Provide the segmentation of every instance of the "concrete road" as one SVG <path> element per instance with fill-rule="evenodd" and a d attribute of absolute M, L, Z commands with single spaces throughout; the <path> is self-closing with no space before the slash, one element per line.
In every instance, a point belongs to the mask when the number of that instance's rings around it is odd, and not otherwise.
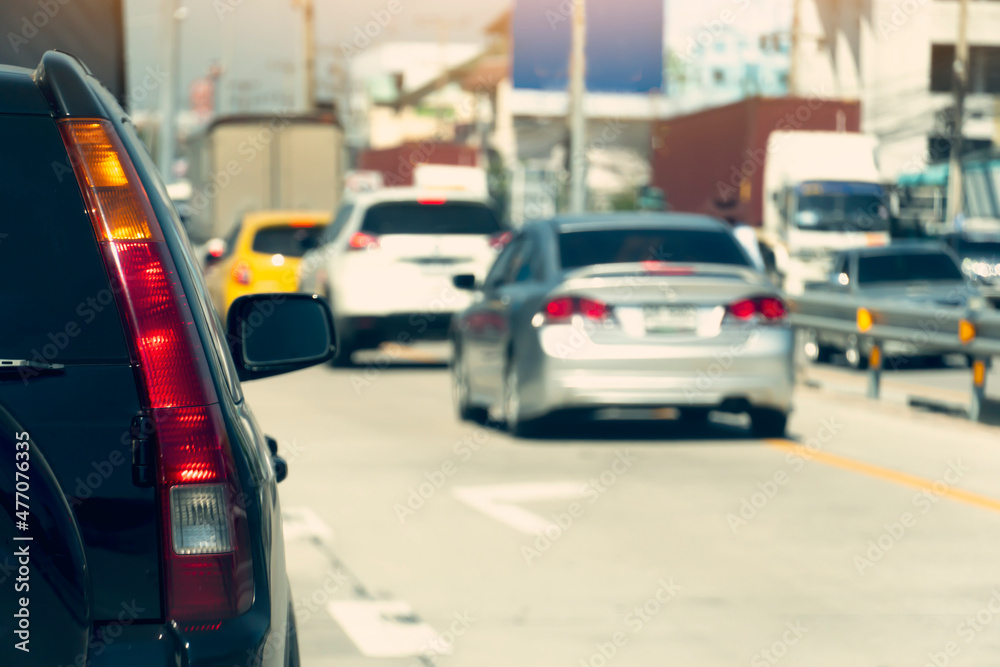
<path fill-rule="evenodd" d="M 281 488 L 289 569 L 295 594 L 304 665 L 308 667 L 435 665 L 540 667 L 798 665 L 812 667 L 995 666 L 1000 656 L 1000 444 L 995 428 L 821 389 L 799 389 L 790 440 L 755 441 L 737 420 L 688 431 L 669 421 L 645 425 L 610 423 L 585 427 L 547 441 L 514 441 L 505 434 L 460 423 L 453 416 L 447 368 L 400 361 L 345 370 L 321 368 L 245 385 L 264 430 L 278 438 L 291 470 Z"/>

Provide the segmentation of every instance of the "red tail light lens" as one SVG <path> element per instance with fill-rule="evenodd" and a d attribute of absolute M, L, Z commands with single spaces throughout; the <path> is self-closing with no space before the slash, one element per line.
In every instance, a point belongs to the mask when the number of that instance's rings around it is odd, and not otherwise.
<path fill-rule="evenodd" d="M 151 412 L 155 423 L 159 457 L 159 501 L 162 509 L 165 551 L 164 566 L 167 615 L 172 620 L 183 621 L 226 618 L 245 612 L 253 601 L 253 578 L 245 513 L 240 505 L 240 484 L 208 363 L 189 305 L 150 202 L 126 150 L 108 121 L 75 119 L 59 121 L 59 126 L 113 284 L 116 300 L 128 327 L 132 360 L 142 378 L 143 406 Z"/>
<path fill-rule="evenodd" d="M 585 318 L 595 320 L 604 320 L 610 313 L 610 309 L 608 305 L 602 302 L 585 298 L 580 298 L 578 302 L 579 311 Z"/>
<path fill-rule="evenodd" d="M 767 319 L 772 320 L 784 319 L 788 314 L 787 309 L 783 301 L 777 298 L 769 297 L 765 297 L 759 300 L 758 305 L 760 313 Z"/>
<path fill-rule="evenodd" d="M 743 320 L 748 320 L 754 317 L 757 312 L 756 305 L 753 300 L 748 299 L 735 302 L 729 306 L 727 310 L 729 314 L 738 319 Z"/>
<path fill-rule="evenodd" d="M 784 320 L 788 314 L 786 305 L 781 299 L 774 297 L 760 297 L 756 298 L 740 300 L 731 304 L 727 307 L 727 315 L 740 321 L 748 321 L 758 317 L 769 322 Z"/>
<path fill-rule="evenodd" d="M 495 234 L 489 238 L 489 244 L 493 249 L 498 251 L 503 249 L 511 240 L 513 236 L 511 232 L 507 231 L 501 233 Z"/>
<path fill-rule="evenodd" d="M 165 573 L 171 619 L 184 621 L 211 620 L 236 616 L 248 610 L 253 600 L 252 562 L 250 558 L 247 520 L 240 487 L 220 409 L 218 405 L 153 412 L 160 445 L 160 482 L 165 496 L 163 504 L 164 540 L 166 546 Z"/>
<path fill-rule="evenodd" d="M 348 246 L 349 250 L 368 250 L 377 249 L 379 246 L 379 241 L 378 237 L 373 235 L 362 232 L 356 232 L 349 240 Z"/>
<path fill-rule="evenodd" d="M 569 297 L 558 297 L 548 302 L 544 308 L 544 322 L 549 324 L 566 323 L 575 315 L 579 315 L 590 321 L 604 321 L 611 317 L 612 313 L 611 307 L 603 302 L 587 298 Z"/>
<path fill-rule="evenodd" d="M 418 204 L 422 205 L 433 206 L 438 206 L 443 205 L 448 202 L 446 198 L 422 198 L 417 200 Z"/>
<path fill-rule="evenodd" d="M 548 321 L 553 322 L 562 321 L 570 319 L 574 313 L 574 300 L 567 297 L 561 297 L 553 300 L 546 304 L 545 311 Z"/>

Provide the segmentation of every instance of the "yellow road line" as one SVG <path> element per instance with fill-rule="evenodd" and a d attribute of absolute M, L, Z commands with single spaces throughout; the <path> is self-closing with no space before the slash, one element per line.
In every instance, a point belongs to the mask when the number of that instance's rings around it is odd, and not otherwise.
<path fill-rule="evenodd" d="M 813 450 L 792 441 L 781 439 L 768 439 L 768 445 L 777 449 L 795 454 L 807 460 L 812 460 L 829 466 L 872 477 L 923 491 L 927 491 L 937 496 L 996 512 L 1000 512 L 1000 500 L 972 492 L 959 489 L 942 482 L 935 482 L 913 475 L 819 450 Z"/>

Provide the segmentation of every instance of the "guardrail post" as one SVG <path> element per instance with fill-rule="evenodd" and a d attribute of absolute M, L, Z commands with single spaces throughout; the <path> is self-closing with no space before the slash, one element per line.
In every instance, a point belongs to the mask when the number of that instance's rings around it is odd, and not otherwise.
<path fill-rule="evenodd" d="M 990 359 L 975 358 L 972 365 L 973 377 L 972 399 L 969 410 L 969 416 L 971 420 L 977 422 L 981 420 L 982 409 L 985 398 L 986 391 L 986 377 L 990 364 Z"/>
<path fill-rule="evenodd" d="M 880 341 L 875 341 L 869 356 L 868 388 L 867 393 L 868 398 L 873 399 L 879 399 L 880 395 L 882 366 L 882 349 Z"/>

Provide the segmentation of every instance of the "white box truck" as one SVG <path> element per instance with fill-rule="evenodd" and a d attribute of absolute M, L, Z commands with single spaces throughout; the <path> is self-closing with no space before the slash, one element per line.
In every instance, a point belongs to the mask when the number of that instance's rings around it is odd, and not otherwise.
<path fill-rule="evenodd" d="M 225 117 L 215 121 L 192 143 L 189 175 L 193 188 L 189 204 L 192 215 L 188 233 L 197 241 L 224 236 L 241 217 L 251 211 L 282 209 L 289 210 L 330 210 L 332 214 L 339 205 L 343 190 L 345 155 L 343 129 L 328 116 L 288 116 L 276 114 Z"/>

